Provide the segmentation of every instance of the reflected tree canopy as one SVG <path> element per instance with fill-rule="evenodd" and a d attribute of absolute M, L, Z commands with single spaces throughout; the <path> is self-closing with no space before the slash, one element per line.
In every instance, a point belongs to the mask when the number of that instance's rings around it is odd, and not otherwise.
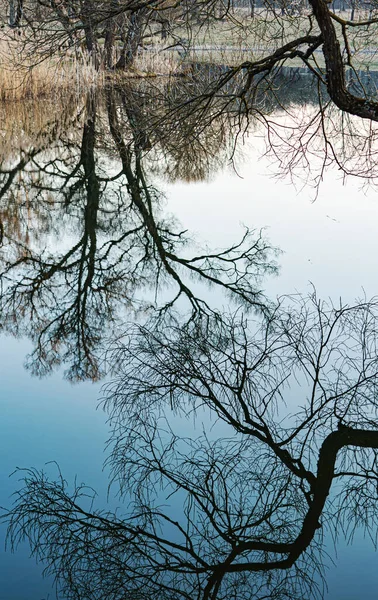
<path fill-rule="evenodd" d="M 106 405 L 113 431 L 109 461 L 115 485 L 125 505 L 125 514 L 96 511 L 88 499 L 92 491 L 81 487 L 71 490 L 63 478 L 54 480 L 32 469 L 25 474 L 25 487 L 17 493 L 15 508 L 9 515 L 11 544 L 27 538 L 35 555 L 47 564 L 47 572 L 57 576 L 63 597 L 70 598 L 157 598 L 308 598 L 321 596 L 322 552 L 325 533 L 353 535 L 355 528 L 361 526 L 376 540 L 377 465 L 378 438 L 376 393 L 378 381 L 377 335 L 377 302 L 361 302 L 354 306 L 328 306 L 314 296 L 285 298 L 267 319 L 249 320 L 236 316 L 213 321 L 211 327 L 201 328 L 194 321 L 188 326 L 155 327 L 133 326 L 111 355 L 118 375 L 106 388 Z M 180 417 L 194 415 L 203 420 L 203 434 L 183 435 Z"/>
<path fill-rule="evenodd" d="M 161 178 L 200 180 L 237 152 L 237 139 L 251 127 L 267 129 L 272 153 L 286 171 L 319 157 L 320 176 L 331 157 L 338 156 L 342 170 L 348 174 L 352 154 L 365 137 L 352 135 L 354 122 L 336 114 L 330 120 L 324 90 L 313 84 L 308 91 L 326 104 L 301 107 L 313 113 L 312 128 L 300 127 L 301 112 L 293 94 L 285 97 L 269 79 L 256 81 L 254 101 L 242 112 L 236 81 L 223 93 L 206 95 L 206 78 L 201 78 L 201 94 L 189 95 L 194 79 L 177 87 L 171 82 L 150 94 L 146 83 L 127 89 L 108 88 L 103 96 L 89 95 L 71 117 L 76 127 L 63 133 L 52 128 L 52 135 L 0 164 L 2 324 L 6 332 L 31 337 L 34 347 L 27 364 L 39 376 L 64 363 L 69 380 L 100 379 L 109 364 L 113 378 L 104 387 L 104 403 L 111 429 L 108 463 L 114 488 L 124 506 L 119 512 L 97 510 L 93 491 L 81 486 L 70 487 L 61 474 L 55 479 L 33 469 L 23 472 L 23 486 L 16 494 L 14 507 L 2 515 L 9 525 L 8 540 L 13 549 L 26 538 L 34 555 L 46 565 L 46 573 L 53 575 L 63 598 L 78 600 L 169 599 L 299 599 L 323 595 L 324 538 L 327 533 L 352 535 L 361 526 L 376 542 L 378 473 L 377 468 L 378 302 L 364 299 L 351 306 L 321 302 L 314 293 L 305 297 L 299 295 L 268 301 L 262 290 L 262 276 L 277 272 L 276 251 L 261 234 L 247 227 L 233 245 L 222 250 L 195 248 L 189 232 L 165 212 Z M 367 176 L 375 150 L 373 143 L 358 164 L 360 176 Z M 203 292 L 209 284 L 217 294 L 212 304 Z M 331 147 L 323 124 L 333 134 Z M 227 297 L 231 307 L 220 308 Z"/>
<path fill-rule="evenodd" d="M 182 131 L 161 145 L 159 128 L 153 130 L 154 139 L 147 129 L 150 106 L 142 106 L 144 93 L 129 95 L 109 89 L 102 100 L 89 96 L 83 108 L 78 108 L 77 121 L 82 120 L 82 137 L 71 131 L 48 144 L 29 149 L 16 163 L 9 166 L 5 160 L 1 169 L 2 236 L 1 267 L 3 328 L 11 333 L 30 337 L 35 347 L 27 362 L 34 372 L 42 376 L 62 363 L 68 367 L 67 376 L 71 379 L 98 379 L 102 372 L 100 357 L 104 350 L 104 338 L 115 335 L 128 315 L 154 312 L 157 318 L 173 318 L 176 304 L 180 301 L 189 319 L 212 314 L 215 310 L 202 299 L 199 291 L 189 283 L 193 280 L 220 288 L 239 302 L 256 309 L 265 310 L 266 301 L 260 287 L 262 275 L 276 272 L 275 251 L 262 235 L 247 228 L 232 247 L 220 250 L 190 249 L 190 233 L 183 230 L 173 217 L 164 215 L 163 194 L 148 178 L 144 165 L 149 159 L 153 166 L 162 160 L 170 178 L 182 174 L 186 178 L 203 177 L 211 166 L 212 145 L 230 134 L 223 121 L 209 133 L 209 149 L 198 139 L 194 172 L 185 173 L 186 153 L 194 149 L 191 144 L 183 145 Z M 214 161 L 220 160 L 215 151 Z"/>

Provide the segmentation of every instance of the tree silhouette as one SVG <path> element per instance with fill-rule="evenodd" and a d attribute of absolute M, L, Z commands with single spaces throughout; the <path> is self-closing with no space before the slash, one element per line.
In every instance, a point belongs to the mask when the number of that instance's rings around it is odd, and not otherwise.
<path fill-rule="evenodd" d="M 60 364 L 67 364 L 66 376 L 72 380 L 99 379 L 106 369 L 102 358 L 107 337 L 118 335 L 127 314 L 156 313 L 157 318 L 174 318 L 175 308 L 179 301 L 190 308 L 188 319 L 211 315 L 214 311 L 192 284 L 192 280 L 219 288 L 237 301 L 253 309 L 266 310 L 266 300 L 260 287 L 263 275 L 276 272 L 275 251 L 261 234 L 246 228 L 240 240 L 227 249 L 189 251 L 190 236 L 173 218 L 162 216 L 160 191 L 148 182 L 144 166 L 147 139 L 149 135 L 134 103 L 117 97 L 114 90 L 108 89 L 104 108 L 92 95 L 87 98 L 81 139 L 77 134 L 60 137 L 54 145 L 33 148 L 11 169 L 3 167 L 0 194 L 2 204 L 3 246 L 0 256 L 2 326 L 7 332 L 32 338 L 34 348 L 27 363 L 37 375 L 44 375 Z M 62 249 L 48 249 L 50 236 L 62 237 L 62 227 L 67 236 Z M 14 201 L 26 186 L 28 190 L 27 200 Z M 111 175 L 100 164 L 100 160 L 110 167 Z M 117 112 L 122 109 L 122 121 Z"/>
<path fill-rule="evenodd" d="M 39 375 L 64 362 L 69 365 L 68 378 L 100 378 L 104 336 L 119 338 L 105 359 L 114 371 L 114 381 L 105 387 L 105 405 L 112 431 L 108 464 L 112 471 L 112 482 L 126 508 L 115 513 L 96 510 L 93 492 L 82 486 L 70 487 L 61 475 L 55 480 L 33 469 L 26 472 L 13 508 L 2 514 L 9 525 L 9 544 L 14 548 L 26 538 L 33 552 L 56 579 L 59 590 L 66 599 L 219 599 L 308 598 L 321 596 L 326 534 L 351 536 L 358 526 L 376 540 L 377 462 L 377 301 L 359 301 L 353 306 L 326 304 L 315 297 L 294 296 L 269 304 L 260 289 L 261 276 L 276 270 L 270 245 L 250 232 L 228 249 L 189 254 L 190 237 L 172 219 L 162 217 L 159 191 L 147 177 L 149 160 L 164 155 L 170 174 L 181 173 L 177 147 L 200 149 L 210 127 L 212 143 L 235 125 L 239 134 L 253 125 L 267 127 L 270 148 L 285 173 L 320 160 L 319 177 L 333 160 L 345 174 L 353 172 L 370 180 L 374 177 L 376 101 L 360 81 L 346 76 L 353 68 L 346 34 L 353 25 L 337 16 L 323 0 L 312 1 L 307 30 L 288 40 L 275 39 L 275 47 L 259 58 L 233 67 L 199 68 L 179 87 L 167 83 L 162 101 L 142 84 L 131 93 L 106 88 L 103 106 L 93 95 L 87 98 L 81 139 L 60 137 L 56 156 L 47 145 L 30 151 L 16 165 L 4 167 L 2 191 L 3 328 L 16 334 L 27 333 L 36 346 L 29 362 Z M 316 102 L 289 125 L 269 116 L 277 106 L 291 118 L 291 102 L 282 94 L 283 65 L 293 59 L 302 61 L 314 75 Z M 15 207 L 9 200 L 22 179 L 39 205 L 33 213 L 50 233 L 74 217 L 76 240 L 57 254 L 45 251 L 40 242 L 24 235 L 30 203 Z M 227 293 L 239 307 L 231 316 L 203 299 L 198 281 Z M 132 325 L 122 337 L 128 313 L 147 314 L 146 325 Z M 194 415 L 204 432 L 182 432 Z M 292 18 L 284 2 L 277 18 Z M 315 59 L 321 48 L 325 69 Z M 160 291 L 170 283 L 169 299 Z M 374 17 L 360 29 L 376 23 Z"/>
<path fill-rule="evenodd" d="M 309 297 L 283 297 L 268 318 L 245 319 L 241 313 L 210 322 L 156 327 L 132 326 L 110 355 L 117 375 L 105 389 L 105 403 L 112 429 L 109 461 L 115 485 L 125 505 L 125 514 L 97 511 L 90 490 L 79 486 L 71 489 L 61 475 L 56 481 L 32 469 L 23 474 L 24 486 L 17 492 L 14 507 L 3 516 L 9 521 L 9 541 L 13 547 L 27 538 L 35 555 L 46 564 L 46 572 L 54 575 L 65 598 L 247 598 L 305 598 L 320 597 L 325 533 L 353 535 L 355 528 L 362 526 L 374 541 L 376 533 L 377 471 L 378 434 L 376 393 L 378 381 L 377 335 L 378 306 L 376 301 L 336 306 L 319 301 L 315 293 Z M 181 419 L 194 414 L 203 424 L 201 434 L 182 435 Z"/>

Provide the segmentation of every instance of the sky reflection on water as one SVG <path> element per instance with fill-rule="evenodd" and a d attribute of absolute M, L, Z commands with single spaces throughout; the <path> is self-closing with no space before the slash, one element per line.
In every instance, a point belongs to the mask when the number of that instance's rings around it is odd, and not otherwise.
<path fill-rule="evenodd" d="M 320 297 L 351 302 L 365 294 L 368 299 L 378 294 L 377 258 L 378 254 L 378 193 L 372 189 L 365 194 L 356 180 L 350 180 L 344 186 L 337 172 L 329 173 L 326 181 L 321 185 L 318 197 L 314 203 L 314 190 L 307 189 L 297 193 L 288 183 L 271 178 L 268 174 L 269 165 L 265 159 L 258 161 L 252 152 L 248 160 L 238 169 L 239 177 L 231 170 L 218 175 L 212 183 L 198 183 L 193 187 L 176 183 L 168 206 L 186 226 L 214 245 L 225 244 L 235 238 L 241 222 L 256 228 L 267 226 L 267 232 L 270 242 L 284 250 L 279 259 L 281 267 L 279 277 L 267 278 L 265 288 L 269 297 L 296 292 L 309 292 L 313 283 Z M 375 600 L 377 596 L 378 578 L 378 558 L 371 541 L 357 533 L 353 545 L 346 545 L 340 537 L 336 557 L 331 541 L 329 545 L 330 557 L 336 561 L 334 566 L 330 560 L 326 571 L 326 579 L 328 587 L 327 600 Z"/>
<path fill-rule="evenodd" d="M 23 367 L 23 358 L 30 348 L 28 343 L 2 336 L 0 348 L 0 375 L 1 381 L 0 404 L 1 417 L 0 424 L 0 505 L 8 507 L 11 495 L 17 485 L 17 474 L 9 479 L 9 474 L 19 467 L 30 467 L 45 468 L 56 475 L 56 466 L 46 465 L 46 461 L 56 461 L 67 479 L 72 481 L 74 477 L 96 488 L 101 500 L 106 499 L 107 478 L 102 468 L 107 430 L 104 413 L 96 408 L 100 385 L 87 383 L 74 386 L 62 380 L 60 372 L 42 380 L 32 377 Z M 28 559 L 29 549 L 24 545 L 17 554 L 3 553 L 4 528 L 2 528 L 0 562 L 0 600 L 42 600 L 50 592 L 50 598 L 55 597 L 49 584 L 40 577 L 41 568 L 35 566 L 35 559 Z"/>
<path fill-rule="evenodd" d="M 197 231 L 200 239 L 207 241 L 211 247 L 226 246 L 240 236 L 240 222 L 256 229 L 268 225 L 268 235 L 273 245 L 280 247 L 285 253 L 280 257 L 281 273 L 278 278 L 267 279 L 265 288 L 270 296 L 309 290 L 310 282 L 318 289 L 318 295 L 351 302 L 365 291 L 368 298 L 378 292 L 376 265 L 378 253 L 378 199 L 373 190 L 366 196 L 359 191 L 356 182 L 350 181 L 346 187 L 331 174 L 327 182 L 322 185 L 318 199 L 311 204 L 311 194 L 306 191 L 296 194 L 287 182 L 279 182 L 263 175 L 267 165 L 250 156 L 238 171 L 242 179 L 230 171 L 217 175 L 212 183 L 180 184 L 166 185 L 168 196 L 167 208 L 191 231 Z M 73 386 L 63 380 L 59 372 L 42 380 L 33 378 L 23 368 L 22 364 L 30 345 L 8 337 L 2 337 L 0 371 L 2 385 L 0 394 L 1 410 L 0 440 L 2 461 L 1 468 L 0 504 L 7 505 L 16 481 L 7 477 L 17 467 L 42 467 L 48 461 L 56 461 L 67 479 L 75 477 L 95 488 L 104 500 L 106 495 L 107 476 L 102 470 L 107 429 L 103 412 L 95 410 L 100 390 L 99 384 L 82 383 Z M 336 568 L 330 564 L 327 576 L 329 600 L 375 600 L 378 583 L 377 558 L 369 542 L 358 537 L 352 547 L 339 546 Z M 33 562 L 26 559 L 26 549 L 17 554 L 1 556 L 0 573 L 0 600 L 43 600 L 49 592 L 49 585 L 42 582 Z"/>

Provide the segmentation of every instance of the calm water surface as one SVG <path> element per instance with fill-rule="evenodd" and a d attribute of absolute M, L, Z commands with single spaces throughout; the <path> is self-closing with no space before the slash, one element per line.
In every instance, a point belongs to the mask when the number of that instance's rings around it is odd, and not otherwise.
<path fill-rule="evenodd" d="M 164 211 L 174 214 L 182 226 L 211 247 L 225 247 L 239 237 L 241 222 L 256 230 L 265 226 L 272 245 L 282 248 L 283 254 L 278 258 L 281 268 L 279 276 L 266 279 L 264 287 L 269 297 L 295 292 L 308 292 L 313 284 L 321 297 L 351 301 L 365 293 L 368 298 L 378 293 L 377 259 L 378 255 L 378 195 L 373 191 L 364 194 L 353 180 L 344 185 L 332 171 L 321 186 L 319 195 L 315 202 L 313 190 L 298 192 L 286 181 L 272 179 L 267 159 L 257 161 L 259 149 L 245 148 L 243 163 L 238 166 L 238 175 L 230 168 L 219 169 L 206 181 L 191 183 L 179 181 L 168 183 L 158 172 L 153 179 L 166 195 Z M 9 505 L 11 495 L 17 485 L 17 475 L 9 479 L 9 474 L 18 467 L 43 467 L 49 461 L 57 461 L 66 479 L 84 481 L 98 491 L 100 504 L 106 505 L 107 473 L 102 470 L 108 428 L 104 413 L 96 408 L 101 392 L 101 384 L 88 382 L 72 384 L 64 380 L 62 367 L 43 379 L 33 378 L 23 365 L 26 356 L 33 348 L 28 340 L 2 335 L 0 348 L 1 400 L 0 441 L 1 448 L 0 485 L 0 505 Z M 370 542 L 357 535 L 353 547 L 339 543 L 337 558 L 330 545 L 330 555 L 335 558 L 335 567 L 330 560 L 327 574 L 328 600 L 376 600 L 378 583 L 378 558 Z M 29 559 L 27 547 L 21 547 L 16 554 L 2 553 L 0 564 L 0 600 L 40 600 L 54 597 L 50 582 L 41 580 L 41 567 L 36 566 L 33 558 Z M 49 233 L 50 243 L 69 247 L 77 232 L 73 225 L 67 234 L 60 232 Z M 113 169 L 110 158 L 102 164 L 104 169 Z M 52 474 L 57 467 L 51 463 L 45 467 Z M 44 245 L 39 239 L 35 246 Z"/>
<path fill-rule="evenodd" d="M 265 288 L 270 296 L 309 291 L 314 284 L 320 297 L 351 302 L 365 294 L 369 298 L 378 293 L 378 274 L 376 264 L 378 249 L 378 195 L 374 190 L 365 194 L 353 180 L 344 185 L 334 172 L 322 185 L 318 199 L 313 203 L 313 191 L 296 192 L 288 183 L 269 178 L 269 165 L 265 160 L 256 161 L 256 154 L 250 151 L 248 160 L 238 171 L 242 178 L 238 177 L 231 171 L 219 174 L 212 183 L 203 183 L 190 186 L 179 184 L 172 188 L 169 205 L 185 225 L 198 232 L 201 237 L 214 240 L 214 244 L 223 245 L 225 237 L 234 237 L 241 223 L 253 223 L 256 228 L 267 226 L 270 240 L 284 251 L 280 259 L 281 270 L 278 278 L 267 279 Z M 332 543 L 329 544 L 329 553 L 335 564 L 330 559 L 326 575 L 328 589 L 327 600 L 343 600 L 376 599 L 378 582 L 378 556 L 371 542 L 358 533 L 352 545 L 347 545 L 340 540 L 335 554 Z"/>

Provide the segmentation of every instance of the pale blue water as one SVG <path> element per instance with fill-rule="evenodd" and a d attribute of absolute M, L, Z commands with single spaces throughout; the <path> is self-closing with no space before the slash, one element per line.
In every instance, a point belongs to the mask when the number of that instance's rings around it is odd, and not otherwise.
<path fill-rule="evenodd" d="M 47 468 L 52 475 L 56 473 L 55 465 L 44 465 L 48 461 L 56 461 L 69 482 L 75 477 L 96 488 L 100 496 L 100 502 L 104 502 L 106 495 L 107 478 L 102 471 L 107 430 L 104 413 L 95 410 L 100 386 L 89 383 L 73 386 L 63 381 L 60 373 L 43 380 L 32 378 L 23 367 L 23 359 L 29 348 L 29 344 L 7 337 L 2 337 L 0 348 L 0 458 L 0 505 L 9 506 L 10 496 L 17 485 L 17 475 L 9 478 L 10 473 L 17 467 Z M 15 554 L 3 552 L 4 529 L 2 529 L 0 563 L 0 600 L 41 600 L 48 597 L 53 598 L 52 586 L 41 578 L 41 568 L 36 567 L 34 559 L 28 559 L 29 549 L 25 545 Z"/>
<path fill-rule="evenodd" d="M 241 221 L 256 229 L 269 224 L 268 234 L 273 244 L 281 247 L 284 253 L 280 258 L 282 269 L 280 278 L 267 281 L 266 288 L 271 296 L 309 289 L 310 280 L 318 288 L 318 295 L 351 301 L 365 289 L 367 296 L 378 294 L 378 199 L 376 194 L 363 195 L 353 183 L 345 187 L 333 177 L 323 186 L 316 202 L 312 204 L 308 193 L 297 194 L 287 183 L 274 181 L 264 176 L 265 166 L 250 157 L 241 170 L 243 180 L 230 173 L 221 174 L 210 184 L 177 184 L 166 189 L 169 193 L 168 209 L 176 214 L 185 227 L 195 231 L 212 246 L 225 246 L 236 239 Z M 107 429 L 104 412 L 96 410 L 101 385 L 87 384 L 71 385 L 64 381 L 60 372 L 42 380 L 32 378 L 24 369 L 22 364 L 29 347 L 28 343 L 2 336 L 0 348 L 0 457 L 0 504 L 9 505 L 9 497 L 17 484 L 16 479 L 7 477 L 17 467 L 43 467 L 47 461 L 57 461 L 66 479 L 71 480 L 76 476 L 99 491 L 99 506 L 106 501 L 107 474 L 102 472 Z M 328 583 L 328 600 L 376 600 L 378 585 L 378 557 L 369 542 L 358 536 L 353 546 L 347 548 L 340 540 L 337 557 L 329 548 L 337 566 L 329 562 L 326 578 Z M 53 597 L 51 585 L 41 579 L 41 570 L 29 556 L 24 546 L 17 554 L 0 554 L 0 600 L 40 600 Z"/>
<path fill-rule="evenodd" d="M 363 192 L 358 181 L 351 179 L 344 186 L 337 172 L 330 173 L 320 188 L 319 195 L 314 203 L 314 190 L 306 189 L 297 193 L 288 181 L 279 181 L 267 175 L 269 163 L 265 160 L 257 161 L 257 154 L 251 153 L 237 170 L 241 177 L 236 177 L 232 170 L 219 174 L 211 184 L 199 183 L 192 188 L 181 183 L 174 188 L 181 201 L 177 202 L 173 194 L 169 207 L 188 228 L 197 231 L 199 236 L 217 246 L 224 246 L 239 235 L 241 222 L 257 229 L 268 225 L 267 233 L 272 243 L 284 250 L 279 259 L 281 270 L 279 277 L 268 279 L 265 288 L 271 297 L 298 292 L 310 292 L 314 284 L 320 298 L 352 302 L 366 294 L 367 299 L 378 294 L 378 192 L 373 189 Z M 353 545 L 346 545 L 341 536 L 335 554 L 333 544 L 329 543 L 328 551 L 332 560 L 327 561 L 326 578 L 328 587 L 327 600 L 376 600 L 378 596 L 378 555 L 370 540 L 357 533 Z"/>

